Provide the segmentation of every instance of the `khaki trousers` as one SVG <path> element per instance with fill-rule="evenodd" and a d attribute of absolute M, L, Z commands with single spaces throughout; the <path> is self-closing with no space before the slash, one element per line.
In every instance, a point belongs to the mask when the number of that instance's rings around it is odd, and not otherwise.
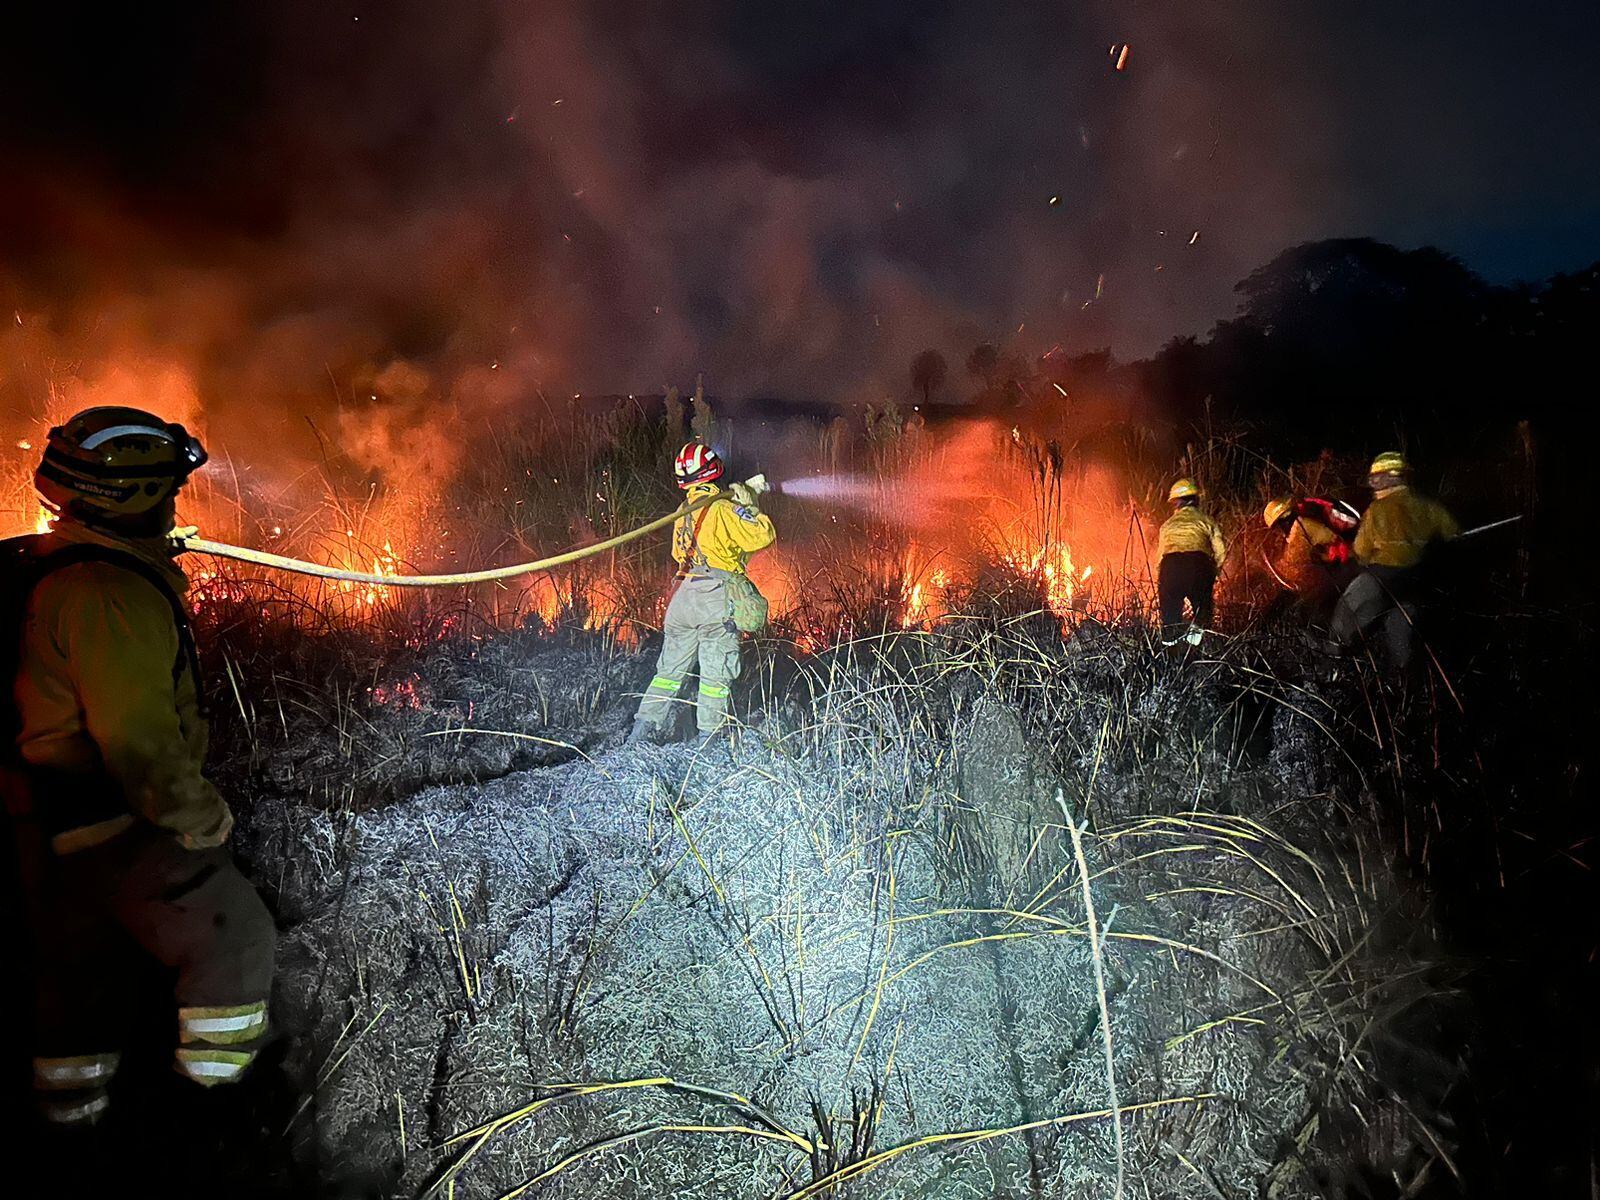
<path fill-rule="evenodd" d="M 653 678 L 639 706 L 636 717 L 663 731 L 672 718 L 672 707 L 688 674 L 698 668 L 699 684 L 695 705 L 697 728 L 702 732 L 714 732 L 727 721 L 732 686 L 740 671 L 740 644 L 738 630 L 733 626 L 725 583 L 717 576 L 691 575 L 680 582 L 668 605 L 664 623 L 665 640 Z"/>

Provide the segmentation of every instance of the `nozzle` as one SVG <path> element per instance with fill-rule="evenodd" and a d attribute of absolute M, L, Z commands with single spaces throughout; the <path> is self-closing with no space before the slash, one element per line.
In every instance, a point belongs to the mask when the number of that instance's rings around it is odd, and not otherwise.
<path fill-rule="evenodd" d="M 764 474 L 757 474 L 744 481 L 746 486 L 754 493 L 759 496 L 771 490 L 771 486 Z"/>

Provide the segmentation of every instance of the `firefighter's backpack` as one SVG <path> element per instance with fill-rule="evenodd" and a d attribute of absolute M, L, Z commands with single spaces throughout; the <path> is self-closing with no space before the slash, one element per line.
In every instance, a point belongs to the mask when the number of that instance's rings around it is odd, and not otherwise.
<path fill-rule="evenodd" d="M 15 703 L 15 683 L 20 664 L 21 643 L 29 598 L 36 585 L 55 571 L 84 562 L 105 562 L 135 573 L 154 586 L 171 607 L 178 636 L 179 649 L 173 667 L 174 682 L 186 668 L 192 670 L 198 692 L 202 685 L 196 649 L 189 621 L 181 599 L 156 570 L 129 553 L 98 545 L 75 544 L 47 550 L 46 535 L 34 534 L 0 540 L 0 763 L 17 764 L 16 742 L 21 730 L 21 717 Z"/>

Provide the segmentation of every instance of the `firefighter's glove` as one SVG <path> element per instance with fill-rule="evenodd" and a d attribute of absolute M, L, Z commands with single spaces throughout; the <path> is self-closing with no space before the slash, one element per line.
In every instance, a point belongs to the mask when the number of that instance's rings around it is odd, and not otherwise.
<path fill-rule="evenodd" d="M 729 489 L 733 501 L 737 506 L 748 509 L 752 512 L 759 512 L 756 492 L 744 483 L 736 481 Z"/>
<path fill-rule="evenodd" d="M 176 526 L 167 535 L 169 552 L 175 556 L 187 549 L 185 543 L 188 539 L 196 537 L 199 531 L 198 526 L 189 525 L 187 526 Z"/>
<path fill-rule="evenodd" d="M 179 839 L 180 843 L 185 849 L 197 851 L 219 847 L 226 843 L 233 829 L 234 819 L 230 809 L 222 804 L 220 817 L 215 828 L 209 832 L 193 834 L 180 834 Z"/>

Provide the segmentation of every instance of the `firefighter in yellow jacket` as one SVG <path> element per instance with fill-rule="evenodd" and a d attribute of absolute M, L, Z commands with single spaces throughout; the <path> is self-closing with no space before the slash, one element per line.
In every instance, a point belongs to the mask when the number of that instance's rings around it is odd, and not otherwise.
<path fill-rule="evenodd" d="M 1460 534 L 1455 518 L 1441 503 L 1414 491 L 1408 484 L 1409 464 L 1400 452 L 1384 452 L 1371 463 L 1368 481 L 1375 497 L 1363 517 L 1352 548 L 1362 570 L 1343 592 L 1333 614 L 1331 650 L 1350 650 L 1381 626 L 1383 644 L 1394 668 L 1405 668 L 1412 655 L 1423 565 L 1431 548 Z"/>
<path fill-rule="evenodd" d="M 1197 646 L 1212 619 L 1215 578 L 1226 556 L 1226 546 L 1218 522 L 1199 508 L 1200 491 L 1193 479 L 1181 478 L 1172 485 L 1168 498 L 1175 510 L 1160 529 L 1158 539 L 1158 596 L 1162 626 L 1162 645 L 1173 646 L 1184 640 Z M 1185 600 L 1189 606 L 1192 620 L 1184 622 Z"/>
<path fill-rule="evenodd" d="M 638 708 L 629 741 L 642 741 L 660 737 L 670 725 L 677 696 L 689 672 L 698 669 L 698 691 L 695 708 L 700 743 L 705 744 L 727 721 L 731 690 L 740 670 L 740 639 L 732 618 L 727 582 L 731 575 L 744 573 L 750 555 L 772 545 L 776 536 L 771 518 L 760 511 L 755 493 L 743 483 L 732 485 L 733 499 L 720 499 L 677 521 L 671 552 L 679 567 L 678 582 L 665 613 L 663 646 L 653 677 Z M 692 441 L 680 450 L 674 464 L 675 477 L 690 503 L 715 493 L 725 468 L 721 459 L 711 447 Z"/>
<path fill-rule="evenodd" d="M 177 492 L 206 454 L 185 430 L 140 410 L 96 407 L 53 429 L 34 482 L 55 518 L 50 532 L 4 543 L 5 569 L 14 629 L 5 634 L 14 674 L 5 790 L 20 854 L 35 959 L 34 1084 L 41 1114 L 59 1126 L 91 1125 L 109 1105 L 107 1086 L 119 1065 L 120 1016 L 129 1008 L 122 947 L 130 941 L 174 972 L 177 1016 L 174 1069 L 194 1085 L 193 1102 L 204 1087 L 240 1081 L 265 1039 L 275 937 L 270 913 L 225 848 L 233 823 L 229 808 L 201 771 L 208 735 L 194 649 L 182 597 L 188 582 L 168 549 Z"/>
<path fill-rule="evenodd" d="M 1274 600 L 1268 612 L 1277 612 L 1292 605 L 1314 624 L 1324 625 L 1339 595 L 1357 571 L 1352 561 L 1352 540 L 1361 520 L 1349 505 L 1316 497 L 1276 498 L 1266 505 L 1262 516 L 1270 537 L 1277 539 L 1276 565 L 1268 547 L 1262 547 L 1263 562 L 1284 591 Z"/>

